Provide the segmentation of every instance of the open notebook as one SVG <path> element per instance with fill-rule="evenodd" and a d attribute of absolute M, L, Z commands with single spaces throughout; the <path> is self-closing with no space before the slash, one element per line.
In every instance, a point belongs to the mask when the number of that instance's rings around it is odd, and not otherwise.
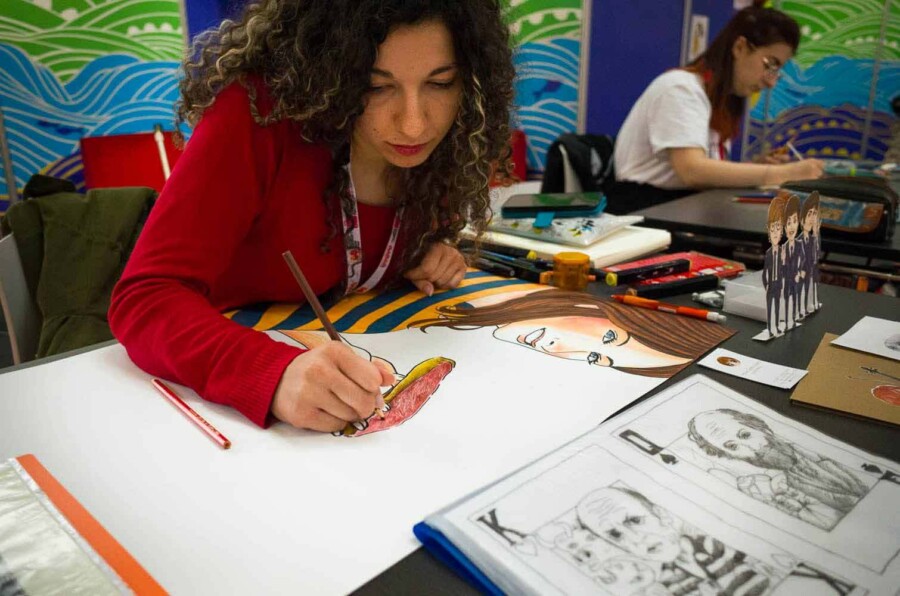
<path fill-rule="evenodd" d="M 694 375 L 504 478 L 427 517 L 413 529 L 426 548 L 488 594 L 603 594 L 645 596 L 725 594 L 782 595 L 805 594 L 894 594 L 900 580 L 900 516 L 896 516 L 900 487 L 897 464 L 847 445 L 786 417 L 701 375 Z"/>

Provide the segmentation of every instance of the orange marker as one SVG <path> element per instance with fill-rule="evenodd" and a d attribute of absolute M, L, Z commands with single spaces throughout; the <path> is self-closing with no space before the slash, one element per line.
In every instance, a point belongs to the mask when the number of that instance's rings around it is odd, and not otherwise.
<path fill-rule="evenodd" d="M 636 296 L 624 295 L 617 294 L 612 296 L 613 299 L 621 303 L 628 305 L 671 313 L 719 323 L 724 323 L 726 320 L 726 316 L 718 313 L 701 309 L 670 304 Z"/>

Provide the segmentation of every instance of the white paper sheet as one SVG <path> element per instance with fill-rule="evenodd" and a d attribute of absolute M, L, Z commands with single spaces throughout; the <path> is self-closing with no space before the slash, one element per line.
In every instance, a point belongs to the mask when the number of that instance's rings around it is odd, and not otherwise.
<path fill-rule="evenodd" d="M 206 594 L 243 593 L 347 593 L 418 547 L 410 528 L 433 510 L 528 462 L 589 429 L 662 381 L 578 362 L 567 361 L 494 339 L 488 328 L 466 332 L 437 328 L 376 335 L 349 336 L 353 343 L 391 361 L 403 373 L 430 355 L 454 359 L 456 366 L 416 416 L 391 430 L 354 438 L 300 431 L 281 425 L 262 431 L 230 408 L 213 405 L 180 388 L 186 401 L 234 443 L 230 451 L 220 450 L 153 389 L 148 376 L 136 368 L 119 345 L 0 376 L 0 459 L 31 452 L 38 456 L 68 490 L 117 538 L 163 587 L 174 593 Z"/>
<path fill-rule="evenodd" d="M 705 594 L 893 594 L 900 582 L 900 518 L 896 515 L 900 486 L 897 464 L 870 455 L 789 420 L 700 375 L 694 375 L 502 481 L 426 519 L 446 535 L 486 569 L 503 590 L 516 593 Z M 761 437 L 775 440 L 790 462 L 781 471 L 733 459 L 753 445 L 759 449 Z M 734 438 L 718 429 L 742 433 L 733 455 L 710 456 L 700 444 L 703 437 L 719 445 Z M 726 421 L 736 414 L 743 417 L 741 427 Z"/>
<path fill-rule="evenodd" d="M 896 360 L 900 360 L 900 322 L 867 316 L 856 323 L 852 328 L 831 343 L 836 345 L 886 357 Z"/>
<path fill-rule="evenodd" d="M 727 374 L 756 382 L 787 389 L 792 387 L 806 375 L 807 371 L 761 360 L 721 348 L 717 348 L 697 363 L 700 365 Z"/>

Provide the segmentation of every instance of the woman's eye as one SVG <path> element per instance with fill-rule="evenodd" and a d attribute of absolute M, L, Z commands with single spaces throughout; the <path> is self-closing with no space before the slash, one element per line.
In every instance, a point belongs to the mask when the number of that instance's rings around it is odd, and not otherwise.
<path fill-rule="evenodd" d="M 378 94 L 386 90 L 390 87 L 386 85 L 370 85 L 368 91 L 369 93 L 374 94 Z"/>
<path fill-rule="evenodd" d="M 608 344 L 614 342 L 617 338 L 616 332 L 612 330 L 608 330 L 604 335 L 601 341 L 604 344 Z"/>
<path fill-rule="evenodd" d="M 441 89 L 449 89 L 455 84 L 455 80 L 451 80 L 449 81 L 434 81 L 430 82 L 430 85 L 436 88 Z"/>

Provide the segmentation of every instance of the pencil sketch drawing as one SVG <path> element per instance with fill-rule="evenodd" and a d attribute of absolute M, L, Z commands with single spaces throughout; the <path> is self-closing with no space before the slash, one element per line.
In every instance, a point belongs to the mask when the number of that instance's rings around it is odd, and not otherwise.
<path fill-rule="evenodd" d="M 726 408 L 697 413 L 688 423 L 688 437 L 695 445 L 714 458 L 734 459 L 748 463 L 759 469 L 759 473 L 745 475 L 736 479 L 737 489 L 753 498 L 767 503 L 788 514 L 826 530 L 830 529 L 868 493 L 868 486 L 848 467 L 828 457 L 806 450 L 792 442 L 779 437 L 761 418 L 749 413 Z"/>

